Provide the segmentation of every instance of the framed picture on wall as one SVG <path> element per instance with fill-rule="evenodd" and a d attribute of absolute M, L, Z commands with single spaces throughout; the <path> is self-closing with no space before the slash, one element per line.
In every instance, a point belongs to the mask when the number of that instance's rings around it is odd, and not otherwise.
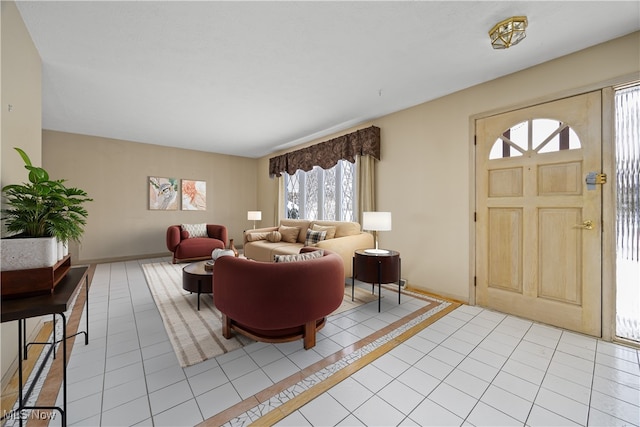
<path fill-rule="evenodd" d="M 206 210 L 206 181 L 189 180 L 183 179 L 181 183 L 182 193 L 182 210 Z"/>
<path fill-rule="evenodd" d="M 178 210 L 179 196 L 178 179 L 174 178 L 153 177 L 149 177 L 149 209 L 154 210 Z"/>

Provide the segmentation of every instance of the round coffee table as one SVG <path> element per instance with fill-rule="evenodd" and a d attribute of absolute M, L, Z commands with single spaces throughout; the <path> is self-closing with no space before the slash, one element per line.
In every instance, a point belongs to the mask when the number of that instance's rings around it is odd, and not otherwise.
<path fill-rule="evenodd" d="M 208 261 L 200 261 L 202 262 L 191 263 L 183 268 L 183 289 L 188 291 L 197 293 L 197 309 L 200 310 L 200 293 L 212 293 L 213 277 L 213 270 L 205 270 L 205 263 Z"/>

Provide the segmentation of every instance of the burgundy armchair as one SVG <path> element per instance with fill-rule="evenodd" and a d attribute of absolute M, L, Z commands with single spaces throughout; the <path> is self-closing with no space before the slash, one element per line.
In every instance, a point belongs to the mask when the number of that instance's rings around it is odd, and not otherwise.
<path fill-rule="evenodd" d="M 182 230 L 181 225 L 173 225 L 168 227 L 166 237 L 166 244 L 168 249 L 173 255 L 173 263 L 202 260 L 209 259 L 213 250 L 217 248 L 225 249 L 228 235 L 226 227 L 222 225 L 206 224 L 208 237 L 189 237 L 189 233 Z"/>
<path fill-rule="evenodd" d="M 257 341 L 278 343 L 297 340 L 302 338 L 305 350 L 316 345 L 316 332 L 325 325 L 327 316 L 337 309 L 343 301 L 345 284 L 342 258 L 335 253 L 325 250 L 322 257 L 307 260 L 281 263 L 264 262 L 232 257 L 222 257 L 216 260 L 213 272 L 213 292 L 214 304 L 222 314 L 223 336 L 228 339 L 232 337 L 232 330 Z"/>

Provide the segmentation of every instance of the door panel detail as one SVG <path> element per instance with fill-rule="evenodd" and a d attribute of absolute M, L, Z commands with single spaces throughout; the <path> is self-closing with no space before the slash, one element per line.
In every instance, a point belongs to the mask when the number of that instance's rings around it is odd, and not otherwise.
<path fill-rule="evenodd" d="M 580 162 L 572 162 L 563 164 L 540 165 L 538 168 L 538 195 L 543 196 L 574 195 L 578 195 L 582 194 L 583 183 L 582 182 L 582 166 Z"/>
<path fill-rule="evenodd" d="M 490 287 L 522 293 L 522 209 L 504 208 L 491 208 L 489 212 L 489 218 L 490 238 L 487 252 L 490 258 L 489 283 Z"/>
<path fill-rule="evenodd" d="M 574 224 L 581 222 L 581 209 L 575 208 L 547 209 L 543 208 L 539 210 L 539 269 L 538 296 L 545 298 L 554 299 L 565 303 L 581 305 L 582 268 L 581 264 L 582 244 L 582 231 L 575 228 Z"/>
<path fill-rule="evenodd" d="M 520 168 L 498 169 L 489 171 L 489 197 L 518 197 L 523 195 L 523 171 L 521 167 Z"/>

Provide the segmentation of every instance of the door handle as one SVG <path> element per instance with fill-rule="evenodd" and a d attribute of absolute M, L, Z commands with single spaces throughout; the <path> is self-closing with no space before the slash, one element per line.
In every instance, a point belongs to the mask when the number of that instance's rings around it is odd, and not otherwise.
<path fill-rule="evenodd" d="M 575 228 L 580 228 L 588 230 L 592 230 L 594 228 L 594 224 L 592 220 L 587 220 L 580 224 L 576 225 Z"/>

